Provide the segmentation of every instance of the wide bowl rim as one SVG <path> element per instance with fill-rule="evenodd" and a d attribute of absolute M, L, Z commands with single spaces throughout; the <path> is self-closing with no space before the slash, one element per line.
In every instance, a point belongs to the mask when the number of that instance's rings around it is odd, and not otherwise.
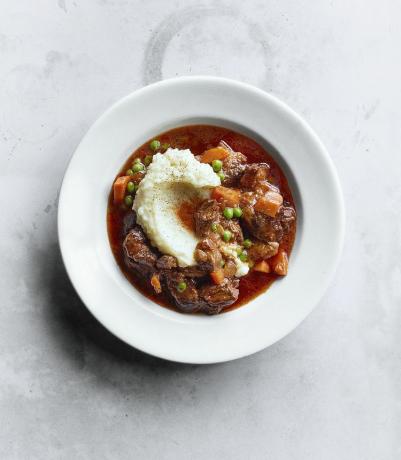
<path fill-rule="evenodd" d="M 333 163 L 327 151 L 318 137 L 308 123 L 292 109 L 275 96 L 249 84 L 221 77 L 201 76 L 191 76 L 187 77 L 177 77 L 161 81 L 141 88 L 127 95 L 115 103 L 109 108 L 94 122 L 80 142 L 70 160 L 63 179 L 60 192 L 57 222 L 59 243 L 63 262 L 73 286 L 83 302 L 96 319 L 112 333 L 128 344 L 154 356 L 173 361 L 202 364 L 229 361 L 257 352 L 281 339 L 298 326 L 314 308 L 325 292 L 334 275 L 342 252 L 345 230 L 345 214 L 343 198 L 339 179 Z M 74 271 L 71 262 L 71 252 L 65 244 L 66 238 L 65 226 L 63 219 L 66 206 L 66 190 L 73 171 L 71 167 L 82 149 L 86 141 L 109 116 L 119 111 L 121 107 L 134 102 L 138 98 L 144 95 L 150 96 L 154 91 L 162 89 L 166 91 L 178 86 L 187 84 L 220 86 L 229 88 L 233 91 L 247 92 L 273 106 L 292 120 L 311 140 L 330 174 L 332 192 L 336 202 L 336 225 L 337 235 L 336 240 L 332 242 L 335 247 L 334 255 L 325 274 L 324 282 L 317 286 L 313 302 L 308 311 L 294 322 L 291 328 L 263 344 L 253 347 L 251 351 L 249 349 L 217 354 L 213 356 L 209 354 L 204 356 L 190 353 L 178 356 L 174 353 L 165 352 L 158 347 L 142 341 L 135 340 L 135 338 L 126 334 L 106 321 L 93 305 L 93 300 L 83 293 L 82 282 Z M 241 308 L 246 308 L 252 301 Z"/>

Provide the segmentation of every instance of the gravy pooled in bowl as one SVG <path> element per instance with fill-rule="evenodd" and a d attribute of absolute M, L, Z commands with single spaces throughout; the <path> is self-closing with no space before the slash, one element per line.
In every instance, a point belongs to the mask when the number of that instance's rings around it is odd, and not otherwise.
<path fill-rule="evenodd" d="M 274 280 L 287 274 L 290 253 L 295 239 L 296 217 L 294 202 L 286 178 L 276 162 L 261 146 L 248 137 L 225 128 L 205 125 L 194 125 L 177 128 L 164 133 L 140 147 L 133 153 L 116 178 L 110 193 L 107 217 L 109 238 L 113 253 L 123 273 L 138 290 L 158 304 L 189 313 L 200 312 L 215 314 L 244 304 L 266 290 Z"/>

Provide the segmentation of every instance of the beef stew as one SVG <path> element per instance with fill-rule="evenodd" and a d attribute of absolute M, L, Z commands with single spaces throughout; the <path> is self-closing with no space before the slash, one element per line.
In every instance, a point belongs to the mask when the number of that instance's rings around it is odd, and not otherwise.
<path fill-rule="evenodd" d="M 285 276 L 288 270 L 288 262 L 296 232 L 296 213 L 294 201 L 287 181 L 278 164 L 258 143 L 244 135 L 222 127 L 203 125 L 194 125 L 177 128 L 159 135 L 156 139 L 141 146 L 132 154 L 115 179 L 109 198 L 107 217 L 108 232 L 112 250 L 117 262 L 127 279 L 144 295 L 160 305 L 187 313 L 217 314 L 243 305 L 262 293 L 278 278 Z M 152 242 L 139 223 L 135 212 L 131 209 L 156 153 L 164 154 L 171 149 L 189 149 L 198 161 L 211 167 L 220 180 L 220 185 L 210 188 L 209 196 L 184 199 L 176 210 L 176 215 L 187 232 L 192 232 L 198 241 L 193 256 L 196 264 L 182 267 L 174 255 L 161 252 Z"/>

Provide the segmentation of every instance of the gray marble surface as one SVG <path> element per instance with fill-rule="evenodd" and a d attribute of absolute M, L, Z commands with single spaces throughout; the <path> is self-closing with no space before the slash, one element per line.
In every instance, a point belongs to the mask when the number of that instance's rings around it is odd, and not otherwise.
<path fill-rule="evenodd" d="M 397 0 L 300 2 L 296 0 L 232 2 L 80 0 L 2 0 L 0 7 L 0 261 L 0 459 L 230 459 L 385 460 L 401 458 L 401 181 L 401 90 L 401 3 Z M 56 230 L 57 197 L 66 165 L 87 128 L 114 101 L 145 84 L 174 75 L 217 74 L 249 82 L 277 95 L 305 117 L 324 141 L 339 172 L 347 208 L 347 232 L 343 256 L 335 280 L 318 307 L 296 331 L 270 348 L 248 358 L 222 365 L 186 366 L 154 359 L 121 343 L 94 320 L 77 297 L 67 277 L 60 258 Z"/>

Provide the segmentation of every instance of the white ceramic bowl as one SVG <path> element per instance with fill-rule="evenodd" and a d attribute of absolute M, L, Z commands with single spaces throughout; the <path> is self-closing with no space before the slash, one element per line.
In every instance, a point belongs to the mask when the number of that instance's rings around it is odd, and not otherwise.
<path fill-rule="evenodd" d="M 344 232 L 344 209 L 339 182 L 329 155 L 310 127 L 288 107 L 274 97 L 258 89 L 239 82 L 213 77 L 186 77 L 163 81 L 134 92 L 114 105 L 94 123 L 75 152 L 65 175 L 60 195 L 58 217 L 59 240 L 64 263 L 73 284 L 86 306 L 103 325 L 126 343 L 153 355 L 170 360 L 191 363 L 213 363 L 231 360 L 254 353 L 272 344 L 293 330 L 311 311 L 324 293 L 333 274 L 341 251 Z M 144 142 L 162 132 L 177 126 L 196 123 L 213 124 L 228 127 L 252 137 L 271 152 L 286 173 L 295 199 L 298 215 L 297 237 L 291 257 L 288 275 L 250 303 L 230 312 L 215 316 L 187 315 L 163 308 L 144 297 L 124 277 L 115 261 L 109 245 L 106 224 L 107 198 L 115 175 L 131 153 Z"/>

